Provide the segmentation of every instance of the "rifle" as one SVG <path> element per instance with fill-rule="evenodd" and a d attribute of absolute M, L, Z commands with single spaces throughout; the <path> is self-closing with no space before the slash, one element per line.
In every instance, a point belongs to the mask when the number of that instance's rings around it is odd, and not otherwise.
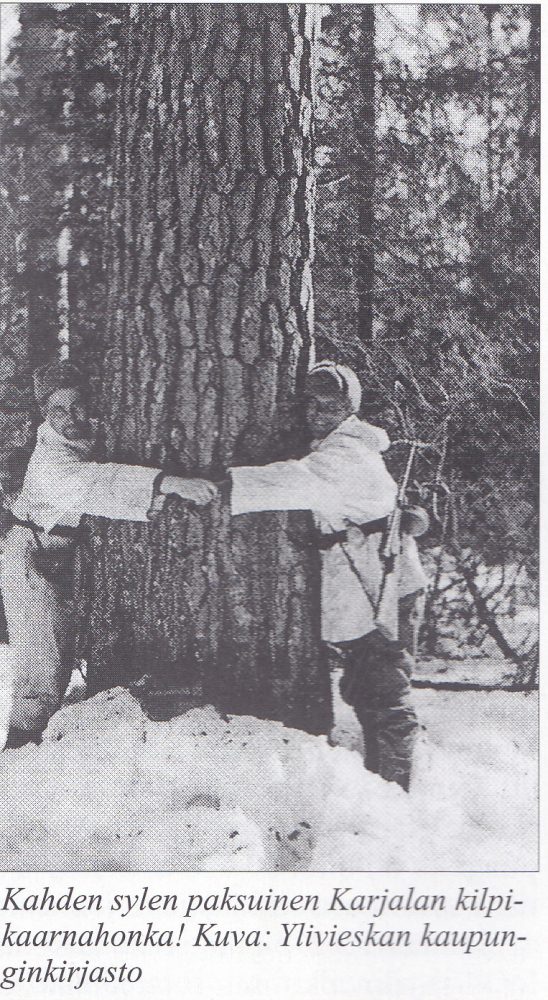
<path fill-rule="evenodd" d="M 434 447 L 430 444 L 416 439 L 400 439 L 393 442 L 392 447 L 404 444 L 410 446 L 405 469 L 399 481 L 394 509 L 389 516 L 384 540 L 382 544 L 380 554 L 384 564 L 379 595 L 375 610 L 375 614 L 378 628 L 382 631 L 384 626 L 387 633 L 396 631 L 395 622 L 391 620 L 394 616 L 389 613 L 388 622 L 382 623 L 382 609 L 383 601 L 387 595 L 387 591 L 396 562 L 396 558 L 400 551 L 400 530 L 402 514 L 405 506 L 406 494 L 416 453 L 420 449 Z M 397 607 L 397 601 L 394 606 Z"/>
<path fill-rule="evenodd" d="M 410 445 L 406 466 L 398 485 L 395 507 L 389 516 L 385 539 L 382 546 L 381 554 L 388 572 L 392 571 L 396 555 L 399 551 L 400 524 L 402 512 L 405 505 L 406 493 L 416 453 L 419 448 L 428 448 L 432 446 L 427 443 L 414 439 L 400 439 L 393 442 L 392 447 L 402 444 Z"/>

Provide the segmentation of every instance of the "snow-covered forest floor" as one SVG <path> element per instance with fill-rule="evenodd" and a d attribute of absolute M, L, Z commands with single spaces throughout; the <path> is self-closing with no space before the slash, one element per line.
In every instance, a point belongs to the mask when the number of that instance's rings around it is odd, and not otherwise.
<path fill-rule="evenodd" d="M 351 710 L 338 697 L 335 677 L 336 726 L 330 747 L 326 740 L 248 717 L 221 718 L 211 707 L 196 709 L 171 722 L 150 722 L 129 692 L 118 689 L 63 707 L 51 721 L 42 744 L 4 752 L 0 757 L 3 809 L 0 849 L 3 870 L 515 870 L 536 868 L 537 696 L 498 690 L 462 692 L 415 690 L 414 697 L 425 732 L 418 751 L 412 795 L 364 770 L 359 753 L 359 728 Z"/>

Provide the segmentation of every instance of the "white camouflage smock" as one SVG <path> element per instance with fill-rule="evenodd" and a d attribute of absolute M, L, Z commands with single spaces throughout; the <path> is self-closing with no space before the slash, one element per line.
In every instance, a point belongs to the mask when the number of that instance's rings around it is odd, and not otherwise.
<path fill-rule="evenodd" d="M 322 638 L 329 642 L 338 643 L 355 639 L 372 631 L 376 626 L 374 608 L 378 601 L 382 572 L 379 550 L 381 536 L 378 532 L 367 537 L 352 527 L 385 517 L 394 509 L 397 488 L 383 461 L 382 454 L 390 445 L 386 432 L 367 423 L 352 414 L 324 439 L 314 444 L 310 453 L 302 459 L 277 462 L 262 466 L 232 468 L 232 514 L 237 515 L 250 512 L 285 510 L 311 510 L 319 530 L 326 534 L 348 530 L 348 540 L 322 551 Z M 397 621 L 397 588 L 391 588 L 394 615 Z"/>
<path fill-rule="evenodd" d="M 32 531 L 27 527 L 15 526 L 8 532 L 2 560 L 1 584 L 9 636 L 9 654 L 5 676 L 1 678 L 3 696 L 0 703 L 3 707 L 0 728 L 5 734 L 9 723 L 25 731 L 42 726 L 59 704 L 72 670 L 73 633 L 73 603 L 37 571 L 32 560 L 32 551 L 36 544 Z M 38 428 L 36 446 L 29 463 L 21 494 L 13 506 L 13 512 L 18 519 L 31 521 L 48 532 L 56 526 L 77 526 L 84 514 L 131 521 L 145 521 L 151 502 L 154 480 L 160 470 L 115 463 L 98 463 L 90 460 L 92 443 L 83 440 L 72 442 L 59 435 L 47 422 Z"/>

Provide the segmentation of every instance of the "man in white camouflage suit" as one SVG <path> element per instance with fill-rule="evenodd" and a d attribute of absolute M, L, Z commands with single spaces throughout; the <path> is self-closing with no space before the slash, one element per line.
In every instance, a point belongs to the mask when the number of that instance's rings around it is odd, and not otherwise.
<path fill-rule="evenodd" d="M 346 366 L 327 361 L 315 365 L 308 374 L 306 392 L 306 420 L 314 442 L 305 458 L 230 469 L 232 514 L 263 511 L 309 509 L 314 515 L 322 558 L 322 639 L 345 651 L 347 663 L 341 685 L 342 696 L 353 706 L 364 731 L 365 767 L 409 789 L 413 749 L 418 727 L 410 696 L 410 660 L 397 643 L 398 585 L 383 589 L 382 614 L 379 605 L 383 576 L 383 565 L 380 549 L 387 518 L 396 503 L 396 485 L 386 468 L 382 455 L 390 444 L 386 432 L 358 418 L 357 413 L 361 405 L 361 386 L 355 373 Z"/>
<path fill-rule="evenodd" d="M 100 463 L 92 460 L 94 445 L 83 376 L 70 362 L 57 362 L 42 367 L 34 373 L 34 392 L 45 422 L 38 427 L 36 444 L 27 469 L 21 494 L 11 507 L 14 523 L 8 534 L 2 560 L 1 584 L 9 636 L 8 671 L 1 680 L 0 747 L 9 733 L 9 745 L 14 746 L 38 738 L 54 711 L 59 707 L 73 668 L 74 610 L 73 598 L 74 566 L 81 517 L 85 514 L 126 521 L 146 521 L 152 510 L 159 510 L 168 494 L 203 506 L 217 494 L 216 486 L 203 480 L 164 475 L 160 469 L 117 463 Z"/>

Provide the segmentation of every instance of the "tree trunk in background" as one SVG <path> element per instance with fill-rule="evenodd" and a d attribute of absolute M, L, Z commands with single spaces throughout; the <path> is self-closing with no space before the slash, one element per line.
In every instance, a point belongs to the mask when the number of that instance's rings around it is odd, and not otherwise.
<path fill-rule="evenodd" d="M 17 199 L 10 197 L 17 189 L 22 170 L 19 154 L 3 145 L 0 154 L 0 173 L 6 185 L 0 196 L 0 496 L 15 493 L 20 489 L 28 458 L 27 446 L 32 434 L 32 398 L 30 383 L 26 295 L 21 280 L 24 265 L 21 259 L 17 206 Z M 0 593 L 0 644 L 9 641 L 2 597 Z M 4 536 L 10 524 L 9 516 L 0 507 L 0 536 Z"/>
<path fill-rule="evenodd" d="M 109 350 L 105 361 L 103 404 L 106 456 L 206 475 L 242 461 L 266 461 L 275 453 L 280 411 L 292 400 L 300 376 L 307 368 L 312 335 L 311 242 L 313 198 L 312 157 L 311 8 L 300 5 L 135 5 L 122 32 L 127 34 L 114 163 L 114 206 L 111 242 Z M 328 672 L 319 641 L 319 557 L 307 543 L 308 514 L 263 514 L 230 518 L 226 499 L 203 513 L 177 505 L 151 526 L 94 523 L 93 576 L 89 642 L 89 675 L 91 690 L 149 673 L 195 691 L 225 710 L 273 718 L 310 731 L 326 732 L 331 718 Z"/>
<path fill-rule="evenodd" d="M 57 178 L 61 149 L 57 127 L 60 109 L 54 98 L 50 75 L 59 67 L 55 27 L 56 13 L 49 4 L 20 4 L 19 15 L 21 29 L 14 46 L 16 57 L 2 68 L 2 135 L 0 155 L 1 192 L 0 197 L 0 491 L 10 496 L 20 491 L 33 441 L 35 426 L 35 408 L 31 383 L 31 370 L 57 351 L 59 327 L 58 300 L 57 207 Z M 0 598 L 0 642 L 8 639 L 2 603 Z M 10 520 L 0 511 L 0 535 L 5 532 Z"/>
<path fill-rule="evenodd" d="M 68 49 L 66 63 L 70 68 L 67 90 L 69 127 L 70 187 L 65 223 L 69 239 L 67 251 L 67 297 L 69 316 L 69 351 L 71 359 L 84 368 L 95 383 L 105 349 L 107 302 L 106 264 L 107 246 L 107 222 L 111 193 L 112 150 L 114 135 L 115 102 L 119 76 L 119 35 L 123 4 L 71 4 L 62 14 Z"/>
<path fill-rule="evenodd" d="M 60 166 L 63 154 L 61 134 L 62 104 L 59 100 L 56 80 L 61 64 L 57 33 L 57 12 L 48 4 L 20 4 L 20 31 L 14 40 L 11 61 L 2 68 L 2 118 L 0 219 L 0 467 L 2 488 L 9 494 L 20 489 L 33 440 L 36 414 L 31 382 L 33 368 L 56 355 L 59 348 L 59 265 L 58 258 Z"/>
<path fill-rule="evenodd" d="M 102 260 L 108 195 L 108 156 L 112 140 L 113 94 L 115 88 L 116 32 L 120 17 L 115 5 L 73 4 L 58 5 L 29 3 L 20 6 L 20 31 L 14 40 L 10 62 L 6 63 L 2 91 L 1 213 L 0 340 L 3 361 L 0 367 L 0 458 L 31 442 L 35 411 L 31 382 L 32 368 L 57 356 L 61 346 L 90 370 L 100 351 L 106 316 L 106 285 Z"/>
<path fill-rule="evenodd" d="M 322 22 L 323 36 L 322 89 L 330 114 L 324 108 L 319 128 L 320 153 L 319 164 L 320 177 L 318 218 L 320 251 L 315 270 L 317 276 L 319 344 L 321 353 L 335 354 L 360 367 L 363 362 L 363 346 L 373 339 L 373 295 L 375 260 L 374 244 L 375 136 L 375 5 L 331 4 Z"/>
<path fill-rule="evenodd" d="M 24 155 L 24 168 L 22 224 L 25 241 L 25 270 L 24 279 L 27 300 L 29 351 L 33 366 L 51 359 L 59 348 L 59 266 L 58 245 L 62 183 L 60 178 L 63 155 L 63 140 L 60 134 L 63 128 L 63 104 L 56 82 L 55 74 L 62 76 L 63 66 L 57 31 L 58 12 L 49 4 L 20 4 L 21 31 L 19 53 L 21 80 L 20 96 L 21 106 L 21 138 Z"/>
<path fill-rule="evenodd" d="M 349 6 L 355 20 L 356 42 L 352 49 L 357 80 L 353 110 L 353 123 L 355 131 L 355 152 L 352 165 L 352 183 L 356 217 L 354 262 L 357 302 L 357 333 L 361 342 L 370 342 L 373 338 L 373 291 L 375 264 L 374 241 L 375 143 L 375 5 L 364 4 Z"/>
<path fill-rule="evenodd" d="M 3 146 L 0 164 L 2 173 L 10 187 L 9 191 L 2 192 L 2 202 L 0 208 L 0 455 L 1 482 L 3 490 L 9 491 L 10 485 L 5 480 L 7 458 L 14 449 L 26 446 L 31 430 L 32 394 L 30 384 L 30 375 L 27 298 L 23 278 L 25 266 L 21 251 L 20 224 L 16 194 L 22 174 L 22 168 L 18 152 Z"/>

